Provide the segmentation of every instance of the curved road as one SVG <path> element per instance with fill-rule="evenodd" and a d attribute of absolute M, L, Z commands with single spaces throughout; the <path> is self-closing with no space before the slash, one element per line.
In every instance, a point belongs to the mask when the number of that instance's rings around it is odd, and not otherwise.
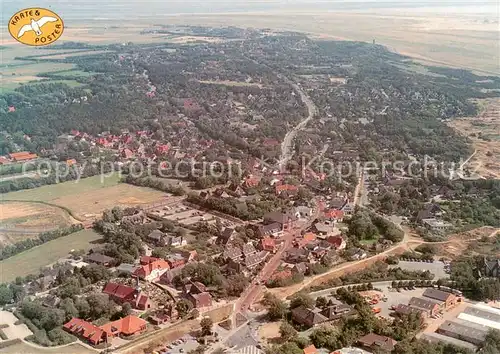
<path fill-rule="evenodd" d="M 315 104 L 310 98 L 302 89 L 299 85 L 287 78 L 281 75 L 277 76 L 282 79 L 293 87 L 295 91 L 299 93 L 301 99 L 307 107 L 309 112 L 307 117 L 298 124 L 290 131 L 286 135 L 281 145 L 281 153 L 279 161 L 279 166 L 280 170 L 284 167 L 289 160 L 293 157 L 293 142 L 298 132 L 303 129 L 316 114 L 317 114 L 318 110 Z"/>

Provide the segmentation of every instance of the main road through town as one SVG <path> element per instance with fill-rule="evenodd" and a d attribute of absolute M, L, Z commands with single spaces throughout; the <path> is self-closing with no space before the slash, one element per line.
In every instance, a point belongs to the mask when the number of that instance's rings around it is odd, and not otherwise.
<path fill-rule="evenodd" d="M 293 142 L 298 132 L 304 128 L 309 122 L 317 114 L 318 110 L 316 106 L 309 96 L 308 96 L 298 84 L 283 76 L 279 74 L 278 77 L 282 79 L 293 87 L 295 91 L 299 93 L 301 99 L 308 109 L 308 116 L 305 118 L 291 130 L 286 134 L 282 142 L 281 147 L 281 153 L 279 161 L 279 167 L 281 171 L 284 166 L 285 167 L 288 161 L 290 161 L 293 156 Z"/>

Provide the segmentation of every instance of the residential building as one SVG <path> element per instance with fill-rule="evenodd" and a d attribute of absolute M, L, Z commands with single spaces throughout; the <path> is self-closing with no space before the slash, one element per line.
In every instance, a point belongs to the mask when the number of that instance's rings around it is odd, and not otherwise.
<path fill-rule="evenodd" d="M 312 344 L 303 349 L 303 354 L 318 354 L 318 349 L 317 351 L 316 347 Z"/>
<path fill-rule="evenodd" d="M 38 155 L 25 151 L 22 152 L 10 153 L 9 156 L 10 159 L 15 162 L 23 162 L 31 160 L 38 158 Z"/>
<path fill-rule="evenodd" d="M 389 353 L 393 351 L 397 343 L 398 342 L 389 337 L 379 335 L 372 333 L 364 336 L 358 339 L 359 345 L 369 350 L 374 350 L 378 352 L 385 352 Z"/>
<path fill-rule="evenodd" d="M 220 235 L 217 239 L 216 243 L 221 245 L 226 246 L 233 238 L 236 234 L 236 232 L 234 228 L 227 227 L 222 231 Z"/>
<path fill-rule="evenodd" d="M 268 252 L 266 251 L 260 251 L 262 252 L 250 254 L 246 256 L 245 255 L 245 260 L 244 260 L 246 268 L 251 270 L 261 263 L 267 256 Z"/>
<path fill-rule="evenodd" d="M 457 299 L 456 295 L 447 292 L 432 288 L 429 288 L 424 291 L 423 296 L 439 302 L 443 308 L 448 309 L 456 305 Z"/>
<path fill-rule="evenodd" d="M 121 263 L 120 265 L 114 268 L 116 273 L 119 274 L 125 274 L 130 275 L 137 269 L 137 265 L 133 264 L 125 263 Z"/>
<path fill-rule="evenodd" d="M 162 259 L 157 259 L 145 265 L 143 265 L 136 269 L 133 274 L 135 276 L 150 282 L 159 279 L 161 275 L 170 269 L 170 266 L 168 262 Z"/>
<path fill-rule="evenodd" d="M 187 241 L 182 236 L 176 237 L 178 236 L 169 235 L 165 237 L 164 240 L 166 246 L 175 247 L 182 247 L 187 245 Z"/>
<path fill-rule="evenodd" d="M 209 292 L 205 292 L 201 293 L 197 293 L 195 294 L 190 293 L 186 296 L 189 301 L 193 304 L 193 307 L 198 309 L 212 306 L 212 297 Z"/>
<path fill-rule="evenodd" d="M 297 323 L 310 328 L 325 322 L 328 321 L 328 318 L 321 314 L 321 310 L 317 308 L 311 309 L 304 306 L 299 306 L 291 311 L 293 321 L 297 322 Z"/>
<path fill-rule="evenodd" d="M 437 204 L 431 203 L 427 205 L 418 213 L 416 220 L 418 222 L 422 222 L 422 220 L 427 219 L 431 219 L 442 215 L 442 210 L 440 206 Z"/>
<path fill-rule="evenodd" d="M 112 338 L 118 336 L 130 336 L 142 333 L 146 331 L 147 327 L 147 322 L 140 318 L 132 315 L 128 315 L 128 316 L 112 322 L 107 323 L 100 327 L 107 334 L 108 338 Z"/>
<path fill-rule="evenodd" d="M 270 237 L 264 237 L 259 244 L 260 246 L 259 248 L 262 250 L 267 251 L 273 253 L 275 252 L 277 247 L 274 239 Z"/>
<path fill-rule="evenodd" d="M 147 235 L 147 239 L 151 242 L 159 246 L 163 246 L 165 245 L 164 236 L 165 236 L 164 233 L 159 230 L 154 230 Z"/>
<path fill-rule="evenodd" d="M 262 238 L 263 237 L 269 236 L 277 238 L 281 236 L 283 232 L 283 229 L 281 224 L 277 222 L 273 222 L 273 223 L 266 224 L 257 226 L 257 235 Z"/>
<path fill-rule="evenodd" d="M 242 250 L 238 247 L 233 246 L 230 246 L 226 247 L 223 253 L 223 258 L 226 259 L 237 260 L 241 259 L 242 255 L 243 255 Z"/>
<path fill-rule="evenodd" d="M 484 262 L 483 266 L 481 270 L 481 275 L 485 277 L 498 278 L 500 278 L 500 259 L 492 260 L 491 261 L 485 258 L 484 259 L 483 263 Z"/>
<path fill-rule="evenodd" d="M 307 272 L 308 268 L 308 263 L 302 262 L 304 263 L 298 263 L 293 266 L 292 271 L 292 272 L 302 274 L 304 275 Z"/>
<path fill-rule="evenodd" d="M 328 243 L 332 245 L 335 250 L 344 250 L 346 247 L 346 242 L 342 236 L 331 236 L 326 239 L 326 240 Z"/>
<path fill-rule="evenodd" d="M 304 262 L 308 263 L 310 260 L 310 252 L 307 250 L 303 248 L 294 248 L 296 247 L 292 248 L 286 252 L 286 261 L 289 263 L 299 263 Z"/>
<path fill-rule="evenodd" d="M 85 261 L 89 263 L 92 263 L 101 265 L 106 267 L 110 267 L 114 262 L 114 258 L 98 253 L 92 252 L 94 253 L 92 253 L 86 257 Z"/>
<path fill-rule="evenodd" d="M 298 218 L 309 218 L 312 214 L 312 208 L 305 206 L 299 206 L 295 208 L 295 216 Z"/>
<path fill-rule="evenodd" d="M 298 186 L 287 184 L 283 184 L 281 185 L 276 185 L 275 190 L 276 195 L 278 196 L 287 197 L 291 197 L 297 195 L 299 190 Z"/>
<path fill-rule="evenodd" d="M 160 276 L 160 278 L 159 282 L 163 284 L 168 285 L 172 284 L 173 281 L 176 276 L 181 276 L 182 272 L 183 266 L 179 266 L 181 267 L 172 268 L 167 271 Z"/>
<path fill-rule="evenodd" d="M 108 282 L 103 289 L 103 293 L 108 294 L 111 299 L 119 304 L 129 303 L 133 308 L 141 310 L 146 310 L 152 308 L 153 304 L 147 295 L 142 293 L 139 287 L 134 288 L 129 286 L 124 285 L 110 282 Z"/>
<path fill-rule="evenodd" d="M 422 219 L 421 222 L 426 228 L 435 232 L 443 232 L 453 227 L 453 224 L 440 220 L 433 218 L 430 218 L 426 219 Z"/>
<path fill-rule="evenodd" d="M 245 257 L 253 254 L 257 253 L 257 251 L 252 243 L 249 242 L 249 243 L 244 244 L 242 247 L 242 252 Z"/>
<path fill-rule="evenodd" d="M 337 222 L 342 222 L 344 217 L 344 213 L 342 210 L 336 209 L 331 209 L 324 212 L 324 218 L 327 220 Z"/>
<path fill-rule="evenodd" d="M 272 212 L 265 215 L 264 218 L 267 224 L 273 223 L 277 223 L 281 225 L 281 230 L 283 231 L 287 231 L 291 229 L 297 219 L 295 215 L 291 213 L 287 212 Z"/>
<path fill-rule="evenodd" d="M 326 317 L 329 321 L 333 321 L 350 315 L 355 313 L 351 307 L 349 305 L 345 304 L 340 304 L 338 305 L 333 305 L 326 308 L 321 311 L 321 314 Z"/>
<path fill-rule="evenodd" d="M 101 343 L 109 343 L 108 338 L 107 332 L 100 328 L 101 327 L 96 326 L 91 323 L 78 318 L 72 318 L 71 320 L 63 325 L 63 329 L 68 332 L 77 336 L 87 341 L 93 345 L 97 345 Z"/>
<path fill-rule="evenodd" d="M 168 263 L 171 269 L 181 267 L 185 265 L 186 261 L 184 257 L 180 254 L 172 254 L 168 256 L 166 260 Z"/>

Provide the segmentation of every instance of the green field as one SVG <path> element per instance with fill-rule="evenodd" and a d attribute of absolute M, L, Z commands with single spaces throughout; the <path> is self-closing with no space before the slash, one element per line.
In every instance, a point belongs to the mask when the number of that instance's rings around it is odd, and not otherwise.
<path fill-rule="evenodd" d="M 61 348 L 47 348 L 36 346 L 32 346 L 28 344 L 23 342 L 24 343 L 17 343 L 7 347 L 3 348 L 0 350 L 2 353 L 23 354 L 60 354 L 64 353 L 81 354 L 95 354 L 99 352 L 90 349 L 78 343 L 74 343 L 68 346 Z"/>
<path fill-rule="evenodd" d="M 102 237 L 92 230 L 83 230 L 52 241 L 26 251 L 0 262 L 0 282 L 8 282 L 13 280 L 18 276 L 25 276 L 31 274 L 35 274 L 43 267 L 51 264 L 55 262 L 59 259 L 66 256 L 72 249 L 83 249 L 87 250 L 91 248 L 91 242 L 99 239 Z"/>
<path fill-rule="evenodd" d="M 79 181 L 73 181 L 51 185 L 43 186 L 35 189 L 12 192 L 3 195 L 4 200 L 42 201 L 49 202 L 61 197 L 66 197 L 96 190 L 97 189 L 106 188 L 118 185 L 120 179 L 117 173 L 108 178 L 103 178 L 102 184 L 100 175 L 82 179 Z"/>

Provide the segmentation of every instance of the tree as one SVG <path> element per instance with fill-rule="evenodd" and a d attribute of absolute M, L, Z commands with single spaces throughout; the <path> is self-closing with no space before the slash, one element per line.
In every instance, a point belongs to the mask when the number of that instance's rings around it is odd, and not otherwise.
<path fill-rule="evenodd" d="M 337 349 L 342 346 L 339 340 L 339 330 L 335 327 L 327 325 L 323 325 L 318 327 L 313 330 L 310 336 L 310 339 L 315 346 L 319 348 L 324 347 L 333 350 Z"/>
<path fill-rule="evenodd" d="M 192 308 L 193 306 L 191 302 L 185 299 L 182 299 L 178 301 L 176 305 L 176 309 L 181 317 L 183 317 L 187 315 Z"/>
<path fill-rule="evenodd" d="M 79 312 L 71 298 L 66 298 L 60 301 L 59 308 L 64 311 L 65 315 L 65 321 L 69 321 L 70 319 L 74 317 L 78 317 L 79 313 Z"/>
<path fill-rule="evenodd" d="M 264 296 L 264 300 L 263 302 L 264 304 L 267 308 L 268 312 L 268 316 L 270 320 L 274 320 L 283 319 L 285 316 L 287 312 L 287 308 L 285 303 L 279 299 L 274 295 L 270 293 L 266 293 Z"/>
<path fill-rule="evenodd" d="M 1 284 L 0 287 L 0 305 L 3 305 L 8 304 L 13 300 L 14 296 L 12 290 L 5 284 Z"/>
<path fill-rule="evenodd" d="M 295 337 L 297 334 L 297 332 L 292 325 L 287 322 L 283 321 L 284 322 L 281 322 L 279 330 L 280 331 L 281 339 L 284 341 L 288 341 Z"/>
<path fill-rule="evenodd" d="M 324 309 L 322 308 L 324 308 L 328 306 L 328 301 L 325 297 L 319 296 L 321 297 L 316 298 L 316 307 Z"/>
<path fill-rule="evenodd" d="M 293 296 L 290 302 L 290 309 L 293 309 L 302 306 L 312 309 L 315 305 L 315 301 L 313 300 L 311 296 L 304 292 L 299 292 Z"/>
<path fill-rule="evenodd" d="M 200 323 L 202 331 L 203 332 L 201 332 L 203 336 L 211 335 L 212 331 L 213 323 L 212 319 L 209 317 L 204 317 L 201 321 Z"/>

